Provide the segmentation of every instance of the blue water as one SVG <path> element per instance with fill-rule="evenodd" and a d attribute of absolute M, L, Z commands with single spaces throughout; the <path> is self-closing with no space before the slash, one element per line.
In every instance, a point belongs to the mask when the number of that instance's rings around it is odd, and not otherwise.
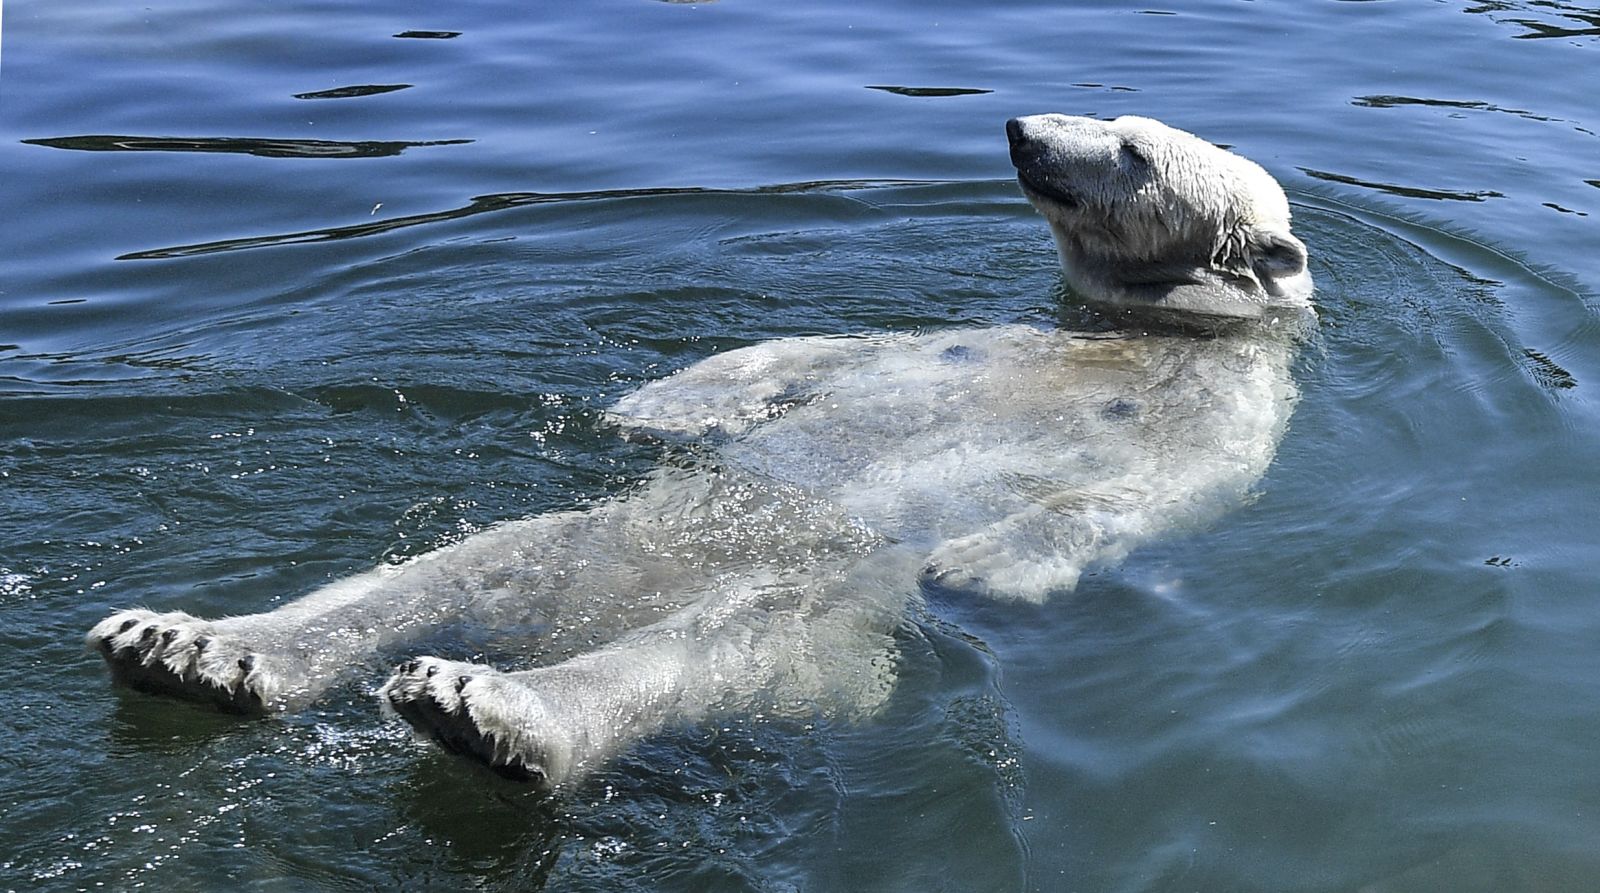
<path fill-rule="evenodd" d="M 1589 891 L 1600 877 L 1600 586 L 1600 411 L 1600 253 L 1600 12 L 1567 2 L 875 3 L 603 0 L 575 5 L 11 1 L 0 26 L 0 647 L 0 889 L 1101 890 Z M 1001 126 L 1008 116 L 1045 111 L 1153 115 L 1256 158 L 1286 185 L 1313 262 L 1321 324 L 1295 371 L 1304 399 L 1254 500 L 1207 529 L 1163 540 L 1043 607 L 936 600 L 902 634 L 902 682 L 884 715 L 860 724 L 739 719 L 655 736 L 569 794 L 548 800 L 415 743 L 378 717 L 366 678 L 299 715 L 247 721 L 112 688 L 81 634 L 110 610 L 135 603 L 208 615 L 263 611 L 336 577 L 415 554 L 495 521 L 578 505 L 635 481 L 653 456 L 612 438 L 596 417 L 621 392 L 725 348 L 780 336 L 1071 318 L 1047 234 L 1012 182 Z M 492 630 L 456 630 L 427 645 L 435 654 L 492 659 L 507 649 Z"/>

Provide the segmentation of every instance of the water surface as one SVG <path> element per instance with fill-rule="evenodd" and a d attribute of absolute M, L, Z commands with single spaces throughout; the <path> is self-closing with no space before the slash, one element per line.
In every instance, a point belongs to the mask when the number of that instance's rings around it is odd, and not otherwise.
<path fill-rule="evenodd" d="M 1600 174 L 1594 93 L 1600 17 L 1569 2 L 910 3 L 600 2 L 517 11 L 494 5 L 10 2 L 5 8 L 0 100 L 0 650 L 13 664 L 0 698 L 0 889 L 249 889 L 854 890 L 1589 890 L 1600 873 L 1600 648 L 1597 408 Z M 263 610 L 338 576 L 416 554 L 498 520 L 582 504 L 633 482 L 654 457 L 611 436 L 597 416 L 621 392 L 720 350 L 779 336 L 1076 319 L 1044 229 L 1011 182 L 1001 123 L 1038 111 L 1154 115 L 1258 159 L 1287 186 L 1313 259 L 1321 324 L 1295 370 L 1304 398 L 1253 501 L 1209 528 L 1164 540 L 1043 607 L 935 600 L 902 633 L 903 681 L 884 716 L 862 724 L 744 719 L 654 737 L 565 797 L 549 801 L 412 743 L 403 728 L 379 721 L 365 678 L 301 715 L 248 722 L 109 688 L 81 633 L 111 609 L 135 603 L 215 615 Z M 495 631 L 463 629 L 425 645 L 451 658 L 509 653 Z"/>

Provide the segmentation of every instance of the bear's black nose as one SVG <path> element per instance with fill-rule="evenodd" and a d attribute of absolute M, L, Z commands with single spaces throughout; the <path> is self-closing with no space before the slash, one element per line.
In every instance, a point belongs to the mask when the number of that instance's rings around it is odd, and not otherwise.
<path fill-rule="evenodd" d="M 1006 131 L 1008 136 L 1010 157 L 1014 166 L 1020 169 L 1028 162 L 1030 153 L 1026 151 L 1030 141 L 1026 133 L 1025 125 L 1022 118 L 1012 118 L 1006 122 Z"/>
<path fill-rule="evenodd" d="M 1010 144 L 1014 147 L 1020 142 L 1025 141 L 1024 126 L 1021 118 L 1011 118 L 1006 123 L 1006 131 Z"/>

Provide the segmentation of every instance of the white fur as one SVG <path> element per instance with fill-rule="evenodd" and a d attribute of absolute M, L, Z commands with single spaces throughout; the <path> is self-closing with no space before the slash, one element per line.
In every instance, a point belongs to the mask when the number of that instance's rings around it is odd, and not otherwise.
<path fill-rule="evenodd" d="M 1024 191 L 1051 223 L 1070 282 L 1090 297 L 1166 311 L 1249 318 L 1226 333 L 1085 335 L 1023 326 L 774 341 L 715 356 L 620 399 L 611 417 L 624 435 L 673 443 L 671 460 L 628 493 L 587 508 L 507 523 L 407 563 L 340 580 L 273 612 L 215 621 L 138 610 L 113 615 L 88 634 L 120 679 L 147 689 L 212 700 L 232 710 L 294 709 L 380 649 L 464 617 L 489 627 L 540 629 L 546 653 L 576 656 L 516 673 L 424 657 L 404 663 L 382 689 L 383 702 L 425 734 L 506 774 L 556 784 L 578 777 L 645 734 L 731 710 L 857 716 L 875 711 L 893 690 L 896 628 L 924 586 L 973 596 L 1034 601 L 1075 588 L 1083 574 L 1174 528 L 1203 522 L 1243 498 L 1270 461 L 1296 395 L 1288 373 L 1297 314 L 1308 310 L 1310 283 L 1281 190 L 1258 166 L 1145 118 L 1107 123 L 1043 115 L 1009 125 Z"/>

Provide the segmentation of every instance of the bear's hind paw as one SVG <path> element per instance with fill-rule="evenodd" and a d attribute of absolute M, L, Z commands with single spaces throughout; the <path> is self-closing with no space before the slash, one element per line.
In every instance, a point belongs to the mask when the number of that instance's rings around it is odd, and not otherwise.
<path fill-rule="evenodd" d="M 403 662 L 378 693 L 385 710 L 399 716 L 411 725 L 419 738 L 429 738 L 447 750 L 480 762 L 503 777 L 547 787 L 559 781 L 561 761 L 552 761 L 551 740 L 538 734 L 542 712 L 538 696 L 515 680 L 487 666 L 423 657 Z"/>
<path fill-rule="evenodd" d="M 228 712 L 261 713 L 267 709 L 269 691 L 274 688 L 272 676 L 259 656 L 226 637 L 215 635 L 211 623 L 180 612 L 162 614 L 146 610 L 130 610 L 115 614 L 97 624 L 86 636 L 87 646 L 103 654 L 114 680 L 146 692 L 211 703 Z"/>

